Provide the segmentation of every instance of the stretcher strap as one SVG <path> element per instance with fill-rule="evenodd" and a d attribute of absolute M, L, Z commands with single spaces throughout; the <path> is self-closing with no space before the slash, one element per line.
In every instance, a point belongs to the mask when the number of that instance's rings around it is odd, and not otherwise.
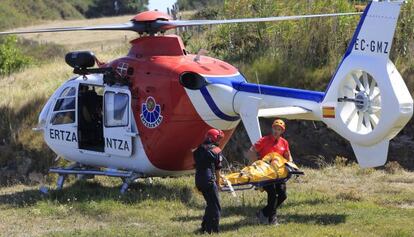
<path fill-rule="evenodd" d="M 225 176 L 221 175 L 222 180 L 223 179 L 225 186 L 227 186 L 233 197 L 237 197 L 237 196 L 233 187 L 231 183 Z"/>

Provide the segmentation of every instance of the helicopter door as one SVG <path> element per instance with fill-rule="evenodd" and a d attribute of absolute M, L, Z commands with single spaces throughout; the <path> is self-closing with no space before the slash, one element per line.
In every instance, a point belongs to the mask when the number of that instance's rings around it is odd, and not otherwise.
<path fill-rule="evenodd" d="M 47 135 L 50 142 L 54 144 L 64 146 L 70 148 L 78 148 L 77 124 L 76 117 L 76 99 L 77 89 L 74 85 L 66 88 L 60 93 L 59 97 L 55 100 L 52 111 L 50 117 L 50 123 L 47 129 Z"/>
<path fill-rule="evenodd" d="M 129 90 L 125 88 L 107 87 L 109 88 L 105 88 L 104 97 L 104 131 L 105 149 L 105 153 L 110 154 L 129 157 L 132 153 L 131 119 L 131 95 Z"/>

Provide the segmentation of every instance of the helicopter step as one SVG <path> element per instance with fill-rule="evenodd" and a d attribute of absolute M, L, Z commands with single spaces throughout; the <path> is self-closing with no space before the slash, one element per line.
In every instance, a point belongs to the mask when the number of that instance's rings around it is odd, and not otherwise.
<path fill-rule="evenodd" d="M 103 176 L 114 177 L 118 177 L 122 179 L 123 183 L 121 186 L 120 193 L 123 194 L 126 192 L 130 184 L 134 182 L 136 179 L 145 177 L 143 175 L 135 172 L 129 171 L 125 171 L 113 169 L 105 168 L 101 169 L 97 168 L 85 167 L 78 163 L 76 163 L 66 167 L 55 167 L 49 169 L 49 173 L 55 173 L 59 175 L 57 182 L 57 186 L 56 190 L 62 190 L 65 180 L 68 175 L 76 175 L 78 179 L 85 179 L 92 178 L 97 175 Z"/>

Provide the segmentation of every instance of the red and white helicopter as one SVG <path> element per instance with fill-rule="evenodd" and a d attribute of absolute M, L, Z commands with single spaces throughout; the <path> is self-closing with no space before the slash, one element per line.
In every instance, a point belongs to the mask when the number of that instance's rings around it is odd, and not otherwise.
<path fill-rule="evenodd" d="M 66 61 L 78 75 L 67 81 L 56 90 L 44 107 L 40 115 L 37 130 L 43 131 L 45 140 L 49 147 L 62 158 L 75 162 L 74 166 L 63 168 L 53 168 L 49 172 L 59 173 L 58 188 L 62 187 L 66 174 L 105 175 L 124 178 L 123 192 L 131 181 L 143 177 L 161 177 L 182 175 L 193 171 L 192 150 L 201 143 L 207 130 L 213 127 L 223 130 L 226 134 L 220 146 L 225 146 L 238 124 L 242 121 L 252 143 L 262 137 L 258 117 L 275 117 L 322 121 L 339 134 L 350 141 L 359 163 L 363 167 L 383 166 L 387 158 L 389 142 L 409 121 L 413 113 L 413 100 L 400 74 L 388 57 L 403 0 L 395 1 L 374 1 L 368 4 L 346 52 L 325 92 L 303 90 L 248 83 L 241 73 L 233 66 L 218 59 L 200 55 L 192 55 L 187 52 L 179 36 L 158 34 L 171 29 L 190 26 L 292 20 L 316 17 L 327 17 L 351 15 L 356 13 L 329 14 L 224 20 L 204 20 L 174 21 L 166 14 L 154 10 L 137 14 L 129 23 L 87 27 L 54 28 L 15 32 L 1 32 L 0 35 L 50 32 L 96 30 L 124 30 L 138 32 L 141 36 L 131 42 L 131 49 L 127 55 L 107 63 L 100 63 L 91 52 L 70 52 L 66 57 Z M 97 63 L 99 68 L 92 68 Z"/>

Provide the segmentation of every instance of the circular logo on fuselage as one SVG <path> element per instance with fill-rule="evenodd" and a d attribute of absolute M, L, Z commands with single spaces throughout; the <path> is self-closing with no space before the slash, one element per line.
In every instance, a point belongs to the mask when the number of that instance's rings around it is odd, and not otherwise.
<path fill-rule="evenodd" d="M 140 117 L 143 124 L 145 126 L 149 128 L 153 128 L 157 127 L 161 124 L 163 117 L 161 114 L 161 108 L 159 104 L 157 104 L 154 98 L 150 96 L 146 100 L 142 105 Z"/>

